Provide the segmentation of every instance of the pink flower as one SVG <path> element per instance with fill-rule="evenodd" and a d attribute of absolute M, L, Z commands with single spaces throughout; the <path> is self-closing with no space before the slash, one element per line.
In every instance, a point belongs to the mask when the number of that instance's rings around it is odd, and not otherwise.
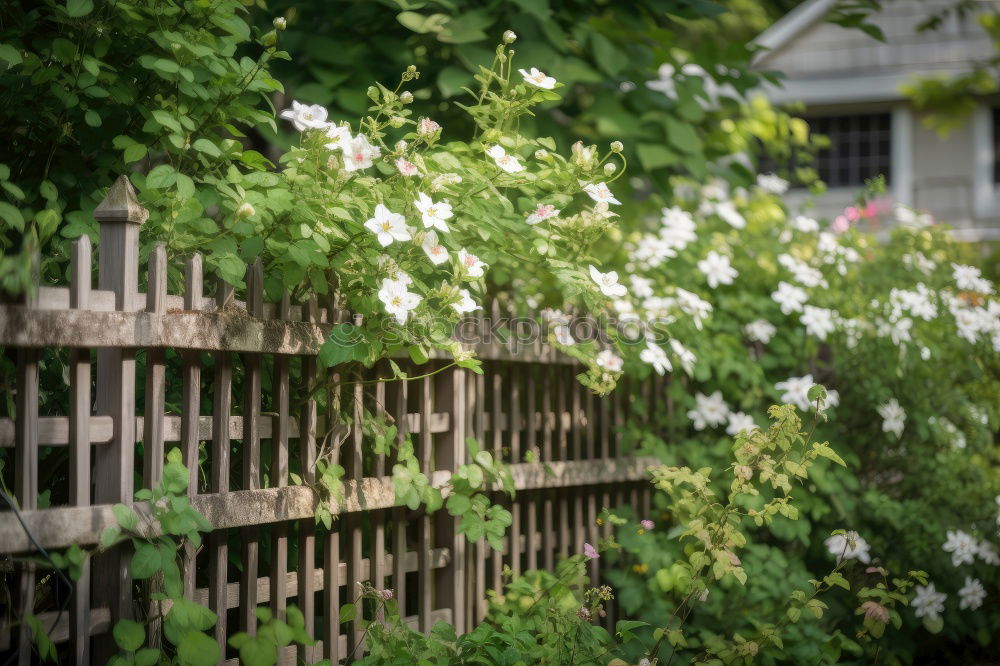
<path fill-rule="evenodd" d="M 641 523 L 642 528 L 646 530 L 652 530 L 654 527 L 654 521 L 647 519 L 643 519 Z"/>
<path fill-rule="evenodd" d="M 872 218 L 877 216 L 880 208 L 876 202 L 870 202 L 865 208 L 863 212 L 863 216 L 867 218 Z"/>
<path fill-rule="evenodd" d="M 401 157 L 396 160 L 395 164 L 400 173 L 405 176 L 413 176 L 418 174 L 418 169 L 414 164 L 404 158 Z"/>
<path fill-rule="evenodd" d="M 598 559 L 600 556 L 594 547 L 588 543 L 584 543 L 584 554 L 586 558 L 591 559 Z"/>
<path fill-rule="evenodd" d="M 864 611 L 866 618 L 886 624 L 889 622 L 889 614 L 887 609 L 883 606 L 873 601 L 865 601 L 861 607 Z"/>
<path fill-rule="evenodd" d="M 850 228 L 850 223 L 846 217 L 842 215 L 836 217 L 833 223 L 832 227 L 835 232 L 840 233 L 846 232 Z"/>
<path fill-rule="evenodd" d="M 848 221 L 854 222 L 860 219 L 862 215 L 862 213 L 858 208 L 853 206 L 850 206 L 846 208 L 844 213 Z"/>

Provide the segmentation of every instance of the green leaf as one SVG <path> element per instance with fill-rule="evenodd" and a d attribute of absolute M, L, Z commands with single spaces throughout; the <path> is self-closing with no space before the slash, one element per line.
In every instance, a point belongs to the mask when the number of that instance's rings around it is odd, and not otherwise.
<path fill-rule="evenodd" d="M 340 622 L 343 624 L 354 620 L 356 616 L 356 608 L 354 604 L 348 603 L 340 607 Z"/>
<path fill-rule="evenodd" d="M 153 666 L 159 662 L 160 654 L 160 650 L 153 648 L 147 648 L 138 651 L 135 655 L 134 660 L 135 666 Z"/>
<path fill-rule="evenodd" d="M 102 123 L 101 117 L 97 112 L 92 109 L 85 112 L 84 119 L 86 124 L 92 127 L 100 127 Z"/>
<path fill-rule="evenodd" d="M 206 138 L 199 138 L 192 145 L 193 148 L 198 151 L 212 157 L 219 157 L 223 154 L 213 142 Z"/>
<path fill-rule="evenodd" d="M 21 63 L 23 59 L 19 51 L 14 47 L 8 44 L 0 44 L 0 60 L 7 62 L 6 70 L 16 65 Z"/>
<path fill-rule="evenodd" d="M 676 164 L 680 161 L 680 157 L 663 145 L 655 143 L 639 143 L 636 148 L 639 159 L 645 169 L 651 170 Z"/>
<path fill-rule="evenodd" d="M 178 656 L 183 662 L 192 666 L 214 666 L 220 660 L 221 652 L 220 647 L 214 639 L 203 633 L 197 632 L 191 632 L 183 637 L 178 646 Z"/>
<path fill-rule="evenodd" d="M 323 343 L 318 354 L 318 360 L 321 368 L 329 368 L 350 361 L 361 361 L 367 359 L 368 346 L 365 341 L 362 329 L 350 323 L 343 323 L 333 326 L 330 333 Z"/>
<path fill-rule="evenodd" d="M 177 173 L 172 166 L 164 163 L 153 168 L 146 177 L 146 186 L 155 189 L 162 189 L 170 187 L 176 182 Z"/>
<path fill-rule="evenodd" d="M 2 218 L 9 224 L 20 232 L 24 232 L 24 219 L 19 209 L 9 203 L 0 201 L 0 218 Z"/>
<path fill-rule="evenodd" d="M 161 569 L 161 558 L 159 549 L 154 545 L 150 543 L 143 543 L 138 546 L 133 556 L 131 569 L 133 577 L 137 579 L 145 579 L 150 577 Z"/>
<path fill-rule="evenodd" d="M 94 6 L 92 0 L 67 0 L 66 9 L 69 16 L 75 18 L 85 16 L 93 11 Z"/>
<path fill-rule="evenodd" d="M 131 163 L 139 160 L 145 157 L 147 153 L 147 149 L 145 145 L 138 143 L 134 143 L 125 148 L 123 157 L 126 164 Z"/>
<path fill-rule="evenodd" d="M 133 509 L 123 504 L 116 504 L 112 507 L 113 513 L 120 528 L 124 530 L 135 531 L 138 523 L 138 517 Z"/>
<path fill-rule="evenodd" d="M 145 636 L 144 625 L 134 621 L 123 619 L 116 622 L 113 632 L 114 639 L 119 648 L 126 651 L 133 652 L 139 649 L 144 644 Z"/>

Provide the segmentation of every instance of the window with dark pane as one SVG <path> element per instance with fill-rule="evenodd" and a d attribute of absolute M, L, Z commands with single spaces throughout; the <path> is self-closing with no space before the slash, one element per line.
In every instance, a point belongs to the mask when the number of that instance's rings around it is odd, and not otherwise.
<path fill-rule="evenodd" d="M 826 136 L 830 145 L 818 151 L 814 158 L 800 152 L 782 163 L 767 155 L 762 156 L 760 163 L 760 172 L 773 172 L 783 175 L 792 174 L 797 167 L 811 165 L 815 167 L 820 178 L 830 187 L 859 187 L 864 185 L 865 181 L 881 174 L 885 176 L 887 183 L 891 182 L 891 116 L 888 112 L 831 116 L 803 117 L 808 123 L 812 134 Z M 998 114 L 994 111 L 994 126 L 997 122 Z M 1000 169 L 994 169 L 995 179 Z"/>

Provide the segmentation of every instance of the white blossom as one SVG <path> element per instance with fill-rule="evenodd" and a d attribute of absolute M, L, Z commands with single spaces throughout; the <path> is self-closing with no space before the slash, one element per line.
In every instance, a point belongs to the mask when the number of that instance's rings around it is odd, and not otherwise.
<path fill-rule="evenodd" d="M 688 418 L 692 420 L 693 426 L 696 430 L 704 430 L 707 426 L 716 427 L 725 422 L 729 414 L 729 407 L 725 402 L 720 391 L 716 391 L 707 397 L 698 391 L 695 396 L 696 404 L 695 408 L 687 412 Z"/>
<path fill-rule="evenodd" d="M 632 293 L 639 298 L 646 298 L 653 295 L 652 280 L 637 275 L 633 275 L 629 277 L 632 287 Z"/>
<path fill-rule="evenodd" d="M 291 120 L 296 129 L 301 132 L 310 129 L 321 129 L 326 127 L 327 123 L 328 111 L 322 106 L 317 104 L 309 105 L 300 103 L 296 101 L 292 101 L 292 108 L 281 111 L 280 117 L 287 120 Z"/>
<path fill-rule="evenodd" d="M 613 194 L 608 187 L 606 183 L 591 183 L 583 186 L 583 190 L 597 203 L 614 204 L 619 205 L 621 202 L 615 198 Z"/>
<path fill-rule="evenodd" d="M 671 349 L 678 358 L 684 371 L 688 376 L 692 375 L 696 359 L 695 355 L 681 343 L 675 339 L 671 339 L 670 342 Z"/>
<path fill-rule="evenodd" d="M 647 341 L 647 347 L 640 352 L 640 360 L 653 366 L 653 369 L 661 376 L 673 368 L 665 352 L 662 348 L 651 341 Z"/>
<path fill-rule="evenodd" d="M 661 220 L 660 239 L 666 243 L 671 249 L 681 250 L 689 244 L 698 238 L 695 232 L 696 224 L 692 215 L 678 206 L 663 208 L 661 212 Z"/>
<path fill-rule="evenodd" d="M 756 180 L 758 187 L 771 194 L 780 195 L 784 194 L 789 189 L 789 182 L 773 173 L 767 173 L 763 174 L 758 174 Z"/>
<path fill-rule="evenodd" d="M 437 234 L 433 229 L 426 233 L 422 244 L 422 248 L 433 264 L 440 265 L 448 260 L 449 254 L 446 248 L 440 244 Z"/>
<path fill-rule="evenodd" d="M 435 228 L 440 231 L 448 233 L 449 229 L 445 221 L 453 216 L 452 207 L 447 201 L 435 202 L 427 195 L 419 191 L 417 200 L 414 201 L 414 205 L 421 214 L 423 223 L 426 228 Z"/>
<path fill-rule="evenodd" d="M 373 160 L 381 155 L 381 151 L 377 146 L 373 146 L 364 134 L 359 134 L 348 142 L 343 148 L 343 152 L 344 166 L 345 170 L 350 172 L 362 169 L 370 168 L 373 164 Z"/>
<path fill-rule="evenodd" d="M 931 620 L 937 620 L 939 616 L 944 610 L 944 603 L 947 598 L 946 594 L 937 592 L 934 583 L 932 582 L 925 586 L 917 585 L 915 589 L 915 595 L 910 604 L 914 609 L 914 613 L 916 617 L 926 617 Z"/>
<path fill-rule="evenodd" d="M 409 314 L 421 301 L 422 297 L 407 290 L 407 283 L 401 280 L 393 280 L 385 277 L 382 282 L 382 286 L 378 294 L 379 299 L 383 302 L 387 313 L 394 316 L 399 324 L 405 324 Z"/>
<path fill-rule="evenodd" d="M 751 341 L 755 341 L 767 344 L 772 338 L 777 331 L 776 327 L 768 321 L 764 319 L 759 319 L 745 325 L 744 330 L 747 336 Z"/>
<path fill-rule="evenodd" d="M 325 148 L 332 150 L 344 150 L 350 143 L 353 137 L 349 126 L 345 125 L 339 125 L 331 123 L 326 128 L 325 137 L 332 140 L 325 144 Z"/>
<path fill-rule="evenodd" d="M 401 157 L 395 161 L 396 167 L 401 174 L 405 176 L 414 176 L 419 174 L 418 168 L 411 162 Z"/>
<path fill-rule="evenodd" d="M 616 271 L 610 271 L 606 273 L 602 273 L 594 266 L 590 264 L 589 269 L 591 278 L 597 285 L 605 296 L 616 298 L 624 296 L 627 292 L 626 287 L 619 283 L 619 278 Z"/>
<path fill-rule="evenodd" d="M 951 553 L 952 562 L 953 566 L 957 567 L 963 564 L 972 564 L 979 551 L 979 545 L 976 540 L 969 534 L 961 530 L 949 530 L 946 532 L 947 538 L 945 542 L 942 546 L 943 550 Z"/>
<path fill-rule="evenodd" d="M 711 288 L 715 288 L 722 284 L 731 284 L 738 273 L 735 269 L 731 267 L 729 257 L 718 253 L 714 251 L 710 251 L 704 259 L 700 260 L 697 264 L 698 268 L 706 277 L 708 283 Z"/>
<path fill-rule="evenodd" d="M 418 121 L 417 126 L 417 134 L 423 137 L 427 137 L 432 135 L 441 130 L 441 126 L 436 122 L 429 118 L 425 117 L 421 117 Z"/>
<path fill-rule="evenodd" d="M 524 168 L 516 157 L 507 153 L 505 149 L 499 145 L 494 145 L 486 150 L 486 154 L 493 159 L 502 170 L 508 173 L 514 173 L 522 171 Z"/>
<path fill-rule="evenodd" d="M 958 594 L 960 601 L 958 608 L 974 610 L 982 606 L 983 602 L 987 595 L 985 588 L 979 580 L 967 576 L 963 587 L 958 590 Z"/>
<path fill-rule="evenodd" d="M 532 225 L 538 224 L 540 222 L 559 215 L 561 211 L 550 204 L 538 204 L 536 208 L 531 212 L 525 220 L 527 224 Z"/>
<path fill-rule="evenodd" d="M 459 313 L 462 314 L 481 309 L 481 306 L 473 300 L 468 289 L 463 288 L 459 290 L 460 299 L 457 303 L 452 303 L 452 307 Z"/>
<path fill-rule="evenodd" d="M 476 256 L 469 253 L 463 248 L 458 251 L 459 264 L 468 276 L 473 277 L 483 277 L 485 268 L 488 266 Z"/>
<path fill-rule="evenodd" d="M 842 534 L 833 535 L 825 539 L 824 543 L 830 553 L 836 557 L 838 563 L 844 560 L 851 559 L 856 559 L 865 564 L 870 563 L 869 544 L 857 532 L 852 530 Z"/>
<path fill-rule="evenodd" d="M 994 566 L 1000 565 L 1000 553 L 995 545 L 991 542 L 987 540 L 983 540 L 978 544 L 977 555 L 987 564 Z"/>
<path fill-rule="evenodd" d="M 828 334 L 834 331 L 834 322 L 833 311 L 829 309 L 816 307 L 809 305 L 805 305 L 803 313 L 800 318 L 801 323 L 805 326 L 807 333 L 816 337 L 821 340 L 826 340 Z"/>
<path fill-rule="evenodd" d="M 606 349 L 599 353 L 595 359 L 596 365 L 601 368 L 610 372 L 621 372 L 623 368 L 623 359 L 610 350 Z"/>
<path fill-rule="evenodd" d="M 779 281 L 778 290 L 771 294 L 771 298 L 778 303 L 783 314 L 789 315 L 793 312 L 797 312 L 802 311 L 805 302 L 807 298 L 806 292 L 801 288 L 783 281 Z"/>
<path fill-rule="evenodd" d="M 820 227 L 819 222 L 813 218 L 807 216 L 799 215 L 791 220 L 790 224 L 794 230 L 806 233 L 814 233 L 819 231 Z"/>
<path fill-rule="evenodd" d="M 522 68 L 518 70 L 526 82 L 537 87 L 545 89 L 553 89 L 557 82 L 557 80 L 534 67 L 532 67 L 529 72 Z"/>
<path fill-rule="evenodd" d="M 906 413 L 895 398 L 891 399 L 877 408 L 878 412 L 883 419 L 882 428 L 883 432 L 891 433 L 895 434 L 897 438 L 900 438 L 903 431 L 906 417 Z"/>
<path fill-rule="evenodd" d="M 728 417 L 728 424 L 726 430 L 727 434 L 734 436 L 738 435 L 742 431 L 752 431 L 756 426 L 753 417 L 745 413 L 739 411 L 737 412 L 731 412 Z"/>
<path fill-rule="evenodd" d="M 781 402 L 794 405 L 799 409 L 803 411 L 809 411 L 811 404 L 808 395 L 809 390 L 815 383 L 811 374 L 808 374 L 801 377 L 791 377 L 784 381 L 775 383 L 775 389 L 783 392 L 780 398 Z"/>
<path fill-rule="evenodd" d="M 575 341 L 568 326 L 564 324 L 557 325 L 553 332 L 556 342 L 565 346 L 571 346 L 575 344 Z"/>
<path fill-rule="evenodd" d="M 722 201 L 715 206 L 715 213 L 731 226 L 737 229 L 743 229 L 746 225 L 745 218 L 738 212 L 732 201 Z"/>
<path fill-rule="evenodd" d="M 410 232 L 405 223 L 405 219 L 402 215 L 392 212 L 382 204 L 378 204 L 375 209 L 374 216 L 365 222 L 364 226 L 376 235 L 378 242 L 384 247 L 395 241 L 405 241 L 411 239 Z"/>

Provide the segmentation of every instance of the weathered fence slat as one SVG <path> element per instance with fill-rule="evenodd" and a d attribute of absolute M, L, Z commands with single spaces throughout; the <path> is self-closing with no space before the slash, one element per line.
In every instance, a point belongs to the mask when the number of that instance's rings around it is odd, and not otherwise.
<path fill-rule="evenodd" d="M 505 564 L 515 573 L 546 566 L 609 533 L 596 522 L 599 508 L 627 502 L 644 517 L 649 513 L 651 490 L 639 486 L 652 459 L 622 457 L 620 424 L 628 417 L 647 419 L 620 395 L 598 399 L 575 381 L 576 363 L 539 339 L 523 347 L 507 329 L 475 346 L 486 374 L 441 366 L 451 359 L 436 353 L 424 367 L 398 359 L 413 381 L 361 383 L 392 372 L 387 361 L 372 370 L 335 368 L 333 376 L 318 372 L 316 356 L 331 325 L 357 316 L 338 308 L 338 295 L 295 305 L 286 291 L 278 303 L 265 303 L 261 262 L 248 266 L 245 290 L 219 281 L 213 296 L 204 294 L 202 259 L 196 253 L 185 263 L 183 296 L 169 294 L 167 256 L 162 246 L 153 246 L 140 293 L 138 234 L 146 215 L 126 178 L 118 179 L 94 214 L 100 225 L 97 286 L 91 286 L 92 253 L 88 236 L 73 243 L 70 287 L 44 286 L 23 304 L 0 304 L 0 344 L 17 351 L 17 412 L 0 419 L 0 448 L 13 448 L 15 493 L 29 531 L 43 547 L 94 546 L 104 528 L 116 525 L 112 504 L 132 504 L 145 526 L 150 506 L 132 501 L 138 449 L 144 487 L 160 481 L 168 447 L 177 443 L 190 473 L 188 497 L 213 527 L 200 553 L 185 543 L 183 566 L 184 597 L 210 607 L 219 617 L 213 634 L 222 646 L 235 630 L 256 631 L 256 606 L 269 604 L 277 617 L 286 618 L 288 598 L 294 598 L 316 645 L 282 650 L 279 663 L 361 657 L 364 623 L 379 620 L 370 603 L 357 604 L 355 619 L 340 626 L 340 605 L 356 601 L 361 582 L 392 589 L 399 609 L 413 628 L 427 632 L 438 619 L 452 622 L 461 634 L 487 614 L 486 588 L 501 592 Z M 486 489 L 494 502 L 509 504 L 513 521 L 498 552 L 483 538 L 469 544 L 457 529 L 461 518 L 398 505 L 389 474 L 401 444 L 410 439 L 421 470 L 436 488 L 444 488 L 455 470 L 467 462 L 466 437 L 509 466 L 518 494 L 510 501 L 498 485 Z M 117 651 L 110 629 L 134 610 L 128 544 L 95 556 L 75 586 L 68 614 L 45 609 L 36 615 L 75 663 L 102 663 Z M 68 416 L 39 415 L 39 363 L 48 348 L 69 349 Z M 68 494 L 66 504 L 38 510 L 39 448 L 68 446 Z M 321 498 L 338 519 L 330 530 L 316 526 L 315 465 L 319 458 L 345 466 L 343 497 Z M 398 432 L 393 452 L 375 455 L 361 425 L 366 412 L 394 422 Z M 0 553 L 30 553 L 35 547 L 12 512 L 0 512 Z M 17 571 L 17 608 L 21 614 L 35 611 L 36 571 L 30 563 Z M 0 649 L 21 648 L 20 664 L 32 659 L 25 625 L 0 624 Z M 334 408 L 319 419 L 315 390 L 325 390 L 327 407 L 339 402 L 352 416 L 351 428 L 337 422 Z M 667 381 L 659 377 L 628 389 L 650 401 L 666 394 Z M 180 402 L 166 410 L 171 368 L 179 372 Z M 136 353 L 145 364 L 143 403 L 136 411 Z M 509 312 L 495 299 L 487 308 L 491 323 Z M 97 393 L 91 405 L 91 354 L 96 350 Z M 152 610 L 148 631 L 157 637 L 163 608 Z M 497 332 L 479 313 L 479 330 L 488 336 Z M 600 581 L 598 560 L 589 563 L 592 582 Z M 233 652 L 224 647 L 222 663 L 236 663 Z M 621 612 L 610 603 L 607 624 Z M 289 551 L 297 546 L 297 562 L 289 566 Z"/>

